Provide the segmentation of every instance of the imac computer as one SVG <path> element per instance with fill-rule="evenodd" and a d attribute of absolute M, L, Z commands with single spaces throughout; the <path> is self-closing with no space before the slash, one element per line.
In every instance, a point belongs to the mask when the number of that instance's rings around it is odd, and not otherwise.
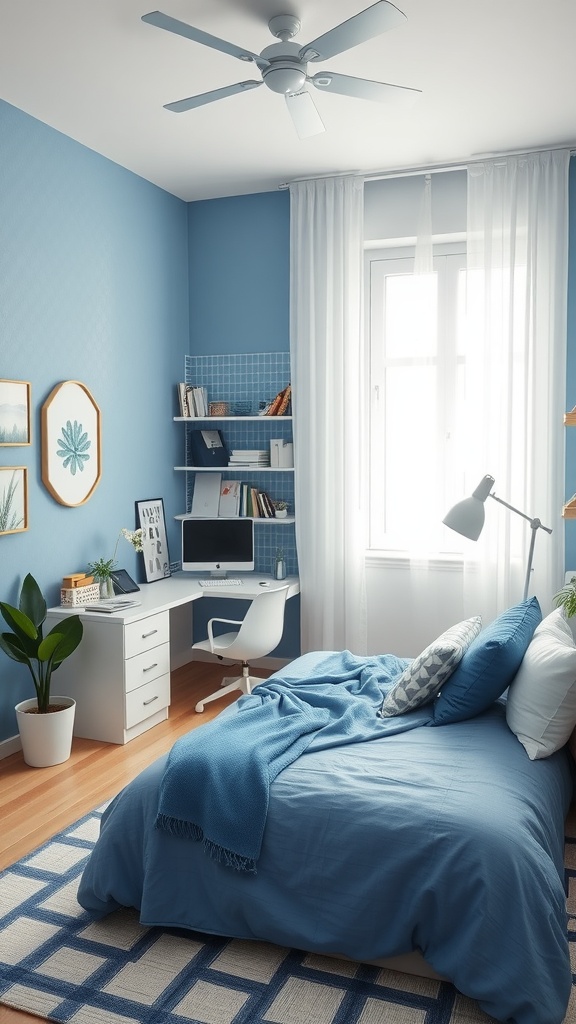
<path fill-rule="evenodd" d="M 209 572 L 211 576 L 222 577 L 229 571 L 254 571 L 254 524 L 252 518 L 188 518 L 182 520 L 182 570 L 192 572 Z"/>

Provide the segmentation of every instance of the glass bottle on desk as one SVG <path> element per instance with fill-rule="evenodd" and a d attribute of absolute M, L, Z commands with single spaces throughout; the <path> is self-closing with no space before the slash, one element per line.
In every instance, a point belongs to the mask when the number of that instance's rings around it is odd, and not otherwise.
<path fill-rule="evenodd" d="M 276 580 L 282 580 L 286 578 L 286 564 L 283 549 L 279 547 L 276 552 L 273 571 L 273 575 Z"/>

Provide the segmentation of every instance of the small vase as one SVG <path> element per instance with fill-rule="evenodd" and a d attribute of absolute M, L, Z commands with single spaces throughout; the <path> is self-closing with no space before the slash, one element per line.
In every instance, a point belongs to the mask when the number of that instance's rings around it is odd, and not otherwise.
<path fill-rule="evenodd" d="M 275 517 L 279 519 L 283 519 L 287 517 L 287 509 L 276 509 L 275 512 Z"/>
<path fill-rule="evenodd" d="M 115 595 L 113 584 L 111 577 L 109 577 L 100 581 L 100 598 L 104 600 L 114 597 Z"/>
<path fill-rule="evenodd" d="M 278 554 L 275 561 L 274 572 L 274 578 L 277 580 L 282 580 L 286 578 L 286 565 L 285 561 L 283 557 Z"/>

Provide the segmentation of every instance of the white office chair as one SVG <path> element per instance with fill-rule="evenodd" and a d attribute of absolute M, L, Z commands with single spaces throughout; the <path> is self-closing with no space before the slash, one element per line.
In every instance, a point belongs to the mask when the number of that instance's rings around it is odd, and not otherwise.
<path fill-rule="evenodd" d="M 243 620 L 231 620 L 219 618 L 211 618 L 207 623 L 208 639 L 193 644 L 192 649 L 209 651 L 221 658 L 242 661 L 242 676 L 235 678 L 224 678 L 219 690 L 202 699 L 195 706 L 196 712 L 203 712 L 205 704 L 214 700 L 229 692 L 238 689 L 249 695 L 253 688 L 266 679 L 251 675 L 248 659 L 263 657 L 273 651 L 280 641 L 283 631 L 285 606 L 288 586 L 264 591 L 253 599 Z M 237 631 L 224 633 L 215 637 L 213 633 L 213 624 L 218 622 L 239 626 Z"/>

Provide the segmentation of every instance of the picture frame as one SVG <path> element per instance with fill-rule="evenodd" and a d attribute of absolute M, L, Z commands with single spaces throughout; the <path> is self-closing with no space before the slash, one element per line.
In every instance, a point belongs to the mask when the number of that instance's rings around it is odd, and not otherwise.
<path fill-rule="evenodd" d="M 143 532 L 142 539 L 142 549 L 145 579 L 147 583 L 169 577 L 171 573 L 165 522 L 163 498 L 135 501 L 136 521 L 136 528 L 141 528 Z"/>
<path fill-rule="evenodd" d="M 54 499 L 62 505 L 75 507 L 86 503 L 94 492 L 101 478 L 101 412 L 88 388 L 80 381 L 66 381 L 57 385 L 50 394 L 42 407 L 41 420 L 42 444 L 42 481 Z"/>
<path fill-rule="evenodd" d="M 28 472 L 25 466 L 1 466 L 0 471 L 0 535 L 24 532 L 28 530 Z"/>
<path fill-rule="evenodd" d="M 17 446 L 30 445 L 32 440 L 31 417 L 31 382 L 7 379 L 0 379 L 0 446 Z"/>

